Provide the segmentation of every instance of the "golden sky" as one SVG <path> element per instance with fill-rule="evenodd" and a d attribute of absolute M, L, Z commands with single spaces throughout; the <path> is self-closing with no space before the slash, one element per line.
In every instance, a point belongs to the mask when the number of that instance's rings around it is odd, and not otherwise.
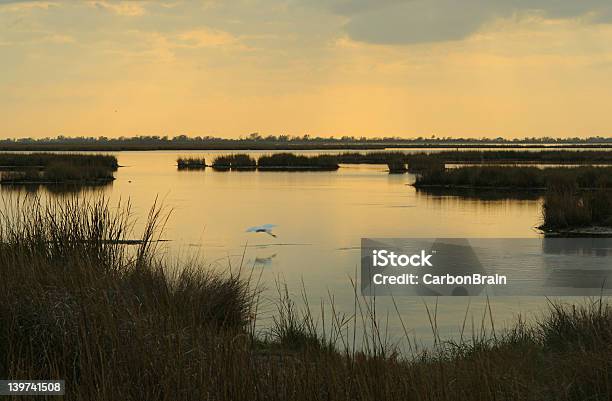
<path fill-rule="evenodd" d="M 0 0 L 0 137 L 90 136 L 175 135 L 179 134 L 236 137 L 254 132 L 265 134 L 385 136 L 463 136 L 468 137 L 581 136 L 612 136 L 612 2 L 606 0 L 298 0 L 112 1 L 108 0 L 28 1 Z"/>

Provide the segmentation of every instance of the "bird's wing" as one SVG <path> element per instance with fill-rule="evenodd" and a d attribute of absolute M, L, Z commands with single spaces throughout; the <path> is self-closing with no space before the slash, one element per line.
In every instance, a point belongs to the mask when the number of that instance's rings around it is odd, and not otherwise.
<path fill-rule="evenodd" d="M 255 226 L 251 227 L 246 230 L 246 232 L 254 232 L 270 230 L 272 228 L 277 226 L 273 224 L 263 224 L 265 225 Z"/>

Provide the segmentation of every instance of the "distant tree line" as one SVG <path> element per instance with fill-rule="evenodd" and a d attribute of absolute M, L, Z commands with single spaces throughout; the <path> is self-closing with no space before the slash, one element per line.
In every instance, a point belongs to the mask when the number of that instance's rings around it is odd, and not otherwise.
<path fill-rule="evenodd" d="M 115 137 L 97 136 L 78 136 L 72 137 L 61 135 L 55 137 L 33 138 L 29 137 L 0 139 L 0 144 L 60 144 L 93 143 L 103 144 L 132 143 L 154 144 L 159 143 L 195 143 L 218 142 L 314 142 L 339 143 L 428 143 L 544 143 L 548 144 L 561 143 L 612 143 L 612 137 L 593 136 L 585 138 L 575 137 L 558 138 L 549 136 L 516 138 L 511 139 L 500 137 L 492 138 L 488 137 L 472 138 L 443 136 L 439 137 L 435 135 L 428 137 L 419 136 L 410 138 L 394 136 L 374 137 L 357 136 L 326 137 L 306 135 L 262 135 L 258 133 L 253 133 L 245 137 L 233 138 L 224 138 L 212 136 L 189 136 L 184 134 L 175 136 L 141 135 L 129 137 L 123 136 Z"/>
<path fill-rule="evenodd" d="M 373 149 L 396 146 L 400 147 L 437 146 L 443 147 L 466 146 L 484 147 L 493 146 L 550 145 L 559 145 L 598 146 L 612 145 L 612 137 L 599 136 L 584 138 L 575 137 L 555 138 L 547 136 L 541 137 L 529 137 L 509 139 L 500 137 L 494 138 L 471 138 L 439 136 L 403 138 L 395 136 L 379 137 L 359 137 L 353 136 L 327 137 L 304 135 L 262 135 L 258 133 L 253 133 L 247 136 L 233 139 L 210 136 L 196 136 L 180 135 L 174 136 L 142 135 L 129 137 L 83 136 L 70 137 L 62 135 L 42 138 L 14 138 L 0 139 L 0 150 L 122 150 L 187 149 L 293 149 L 326 148 L 334 149 L 353 148 Z"/>

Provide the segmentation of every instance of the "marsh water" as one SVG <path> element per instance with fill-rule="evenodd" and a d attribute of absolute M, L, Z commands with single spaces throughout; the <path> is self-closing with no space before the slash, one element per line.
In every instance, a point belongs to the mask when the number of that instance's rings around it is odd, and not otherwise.
<path fill-rule="evenodd" d="M 113 201 L 130 199 L 135 214 L 143 219 L 156 198 L 173 212 L 162 236 L 170 241 L 162 245 L 171 257 L 188 257 L 196 255 L 216 269 L 254 268 L 265 289 L 261 326 L 265 326 L 276 295 L 276 283 L 281 281 L 298 300 L 303 288 L 316 315 L 322 302 L 328 305 L 333 301 L 336 311 L 352 314 L 354 310 L 354 289 L 351 281 L 357 275 L 360 258 L 360 242 L 362 237 L 471 237 L 475 238 L 500 237 L 530 238 L 541 236 L 534 228 L 541 222 L 541 199 L 537 193 L 491 194 L 421 192 L 410 186 L 415 177 L 409 174 L 390 175 L 384 165 L 344 165 L 336 172 L 217 172 L 210 168 L 196 171 L 177 171 L 176 160 L 179 156 L 205 157 L 209 164 L 220 152 L 206 151 L 115 152 L 121 166 L 112 184 L 99 189 Z M 480 328 L 483 315 L 488 309 L 485 298 L 440 298 L 398 297 L 395 301 L 409 334 L 426 345 L 433 340 L 430 317 L 426 312 L 425 303 L 436 316 L 436 325 L 441 337 L 457 339 L 467 312 L 468 333 L 473 322 Z M 489 300 L 495 326 L 499 329 L 514 322 L 519 315 L 533 316 L 546 309 L 546 299 L 539 297 L 494 297 Z M 400 339 L 405 335 L 391 300 L 378 298 L 376 308 L 391 339 Z M 275 224 L 275 238 L 264 233 L 246 233 L 248 227 L 262 224 Z M 255 156 L 267 152 L 248 152 Z"/>

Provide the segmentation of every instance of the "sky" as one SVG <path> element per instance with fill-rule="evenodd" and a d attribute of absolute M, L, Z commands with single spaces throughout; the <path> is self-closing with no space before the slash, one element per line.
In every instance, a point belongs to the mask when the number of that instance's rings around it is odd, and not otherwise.
<path fill-rule="evenodd" d="M 0 0 L 0 137 L 179 135 L 237 137 L 251 133 L 329 136 L 395 136 L 516 137 L 535 136 L 567 137 L 612 136 L 612 2 L 606 0 L 186 0 L 112 1 L 108 0 L 28 1 Z"/>

